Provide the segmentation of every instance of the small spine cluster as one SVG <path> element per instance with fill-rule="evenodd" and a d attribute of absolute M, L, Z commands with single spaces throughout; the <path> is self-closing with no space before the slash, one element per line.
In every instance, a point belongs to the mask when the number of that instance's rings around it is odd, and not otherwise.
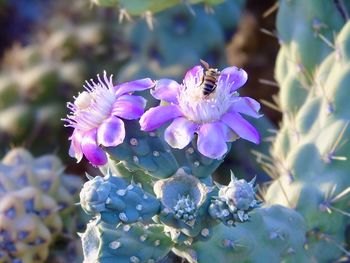
<path fill-rule="evenodd" d="M 240 180 L 236 179 L 231 171 L 231 181 L 228 186 L 224 186 L 218 185 L 219 189 L 218 196 L 214 197 L 213 201 L 209 208 L 209 212 L 212 217 L 218 219 L 227 225 L 232 225 L 236 222 L 244 222 L 249 220 L 248 212 L 258 207 L 259 202 L 255 198 L 255 191 L 254 184 L 255 178 L 249 183 L 242 179 Z"/>
<path fill-rule="evenodd" d="M 83 209 L 89 214 L 106 223 L 117 225 L 120 223 L 125 224 L 129 224 L 137 222 L 149 222 L 154 215 L 158 213 L 160 204 L 156 198 L 143 190 L 141 184 L 137 185 L 133 183 L 129 184 L 122 178 L 109 174 L 104 177 L 97 176 L 85 183 L 83 188 L 80 193 L 80 203 Z"/>

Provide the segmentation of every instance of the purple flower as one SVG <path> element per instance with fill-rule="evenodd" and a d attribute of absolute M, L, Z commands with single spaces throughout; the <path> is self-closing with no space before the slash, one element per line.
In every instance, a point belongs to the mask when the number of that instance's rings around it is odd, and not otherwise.
<path fill-rule="evenodd" d="M 138 119 L 144 112 L 146 101 L 143 97 L 130 95 L 134 91 L 139 91 L 148 89 L 154 87 L 154 82 L 148 78 L 133 81 L 116 85 L 112 85 L 112 74 L 109 79 L 105 71 L 102 80 L 98 74 L 98 83 L 91 79 L 90 82 L 86 81 L 85 90 L 76 97 L 74 103 L 69 102 L 67 106 L 71 111 L 67 118 L 63 119 L 66 123 L 65 127 L 73 127 L 74 131 L 70 138 L 71 142 L 70 155 L 76 158 L 78 162 L 82 159 L 83 155 L 94 165 L 104 165 L 107 161 L 106 153 L 100 147 L 101 145 L 107 147 L 117 146 L 122 143 L 125 137 L 125 131 L 123 119 L 130 120 Z"/>
<path fill-rule="evenodd" d="M 252 98 L 246 97 L 240 97 L 236 90 L 243 86 L 247 80 L 247 73 L 242 69 L 235 67 L 229 67 L 220 72 L 215 82 L 216 88 L 209 94 L 204 95 L 203 88 L 203 80 L 205 72 L 203 66 L 197 65 L 187 72 L 184 79 L 183 84 L 178 84 L 175 80 L 164 79 L 158 80 L 155 87 L 151 92 L 154 97 L 166 102 L 156 107 L 151 108 L 140 118 L 141 129 L 147 131 L 151 131 L 170 121 L 173 121 L 167 128 L 164 133 L 165 139 L 170 146 L 181 149 L 187 146 L 192 140 L 195 133 L 198 134 L 197 147 L 200 153 L 212 159 L 221 159 L 228 149 L 226 142 L 230 142 L 240 137 L 257 144 L 261 141 L 258 131 L 240 115 L 243 114 L 256 118 L 262 117 L 258 112 L 260 108 L 260 104 Z"/>

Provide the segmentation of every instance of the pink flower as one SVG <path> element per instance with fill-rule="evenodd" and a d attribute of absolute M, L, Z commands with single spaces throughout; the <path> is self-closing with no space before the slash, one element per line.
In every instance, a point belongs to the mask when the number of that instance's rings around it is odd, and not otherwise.
<path fill-rule="evenodd" d="M 125 137 L 125 131 L 123 119 L 128 120 L 138 119 L 144 112 L 146 101 L 143 97 L 131 95 L 131 92 L 145 90 L 153 87 L 154 83 L 151 79 L 147 78 L 120 84 L 114 86 L 112 82 L 112 75 L 108 78 L 106 72 L 104 72 L 103 80 L 98 74 L 97 76 L 98 80 L 97 84 L 94 80 L 86 81 L 85 90 L 76 97 L 73 103 L 69 102 L 67 106 L 71 111 L 67 118 L 63 119 L 66 123 L 65 127 L 70 127 L 74 128 L 73 134 L 70 138 L 71 142 L 70 155 L 76 158 L 78 162 L 82 159 L 83 155 L 94 165 L 104 165 L 107 161 L 106 153 L 99 146 L 109 147 L 116 146 L 122 143 Z"/>
<path fill-rule="evenodd" d="M 171 123 L 166 129 L 164 135 L 166 141 L 171 147 L 181 149 L 185 147 L 192 141 L 194 134 L 198 134 L 197 147 L 200 153 L 212 159 L 221 159 L 228 150 L 226 142 L 231 142 L 239 137 L 258 144 L 261 140 L 258 131 L 240 115 L 243 114 L 256 118 L 262 117 L 258 112 L 260 108 L 260 104 L 252 98 L 246 97 L 240 97 L 236 90 L 245 84 L 247 80 L 247 73 L 242 69 L 235 67 L 228 67 L 221 71 L 215 82 L 216 88 L 208 95 L 203 93 L 203 81 L 205 70 L 202 66 L 198 65 L 187 72 L 182 85 L 173 80 L 167 79 L 162 79 L 157 82 L 155 88 L 151 92 L 154 97 L 167 103 L 150 109 L 144 113 L 140 120 L 141 129 L 145 131 L 151 131 L 158 128 L 164 124 L 171 121 Z"/>

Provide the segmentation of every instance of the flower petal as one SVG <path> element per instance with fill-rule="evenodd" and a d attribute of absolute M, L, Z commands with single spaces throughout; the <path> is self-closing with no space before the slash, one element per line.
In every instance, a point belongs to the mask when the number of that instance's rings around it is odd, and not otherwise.
<path fill-rule="evenodd" d="M 202 66 L 198 65 L 187 71 L 187 72 L 184 78 L 184 83 L 186 87 L 193 86 L 197 86 L 201 84 L 204 73 L 204 70 Z"/>
<path fill-rule="evenodd" d="M 230 89 L 231 93 L 235 91 L 245 84 L 248 78 L 247 74 L 243 69 L 232 66 L 232 67 L 225 68 L 222 72 L 221 70 L 220 76 L 218 81 L 218 85 L 223 85 L 232 87 Z"/>
<path fill-rule="evenodd" d="M 131 120 L 140 118 L 143 113 L 144 113 L 144 109 L 146 105 L 146 101 L 143 97 L 139 96 L 127 95 L 123 95 L 118 98 L 117 99 L 113 106 L 112 115 L 114 115 L 120 117 L 124 119 Z"/>
<path fill-rule="evenodd" d="M 225 141 L 228 142 L 232 142 L 240 138 L 233 130 L 224 123 L 223 122 L 219 122 L 217 123 L 221 125 L 221 128 L 223 132 Z"/>
<path fill-rule="evenodd" d="M 159 100 L 163 100 L 167 102 L 178 104 L 178 102 L 177 98 L 180 88 L 180 84 L 173 80 L 169 79 L 161 79 L 156 82 L 156 86 L 155 87 L 151 92 L 152 96 L 157 99 Z"/>
<path fill-rule="evenodd" d="M 175 119 L 164 132 L 164 136 L 165 140 L 171 147 L 175 148 L 182 149 L 190 143 L 193 138 L 194 134 L 197 130 L 199 126 L 183 117 L 180 117 Z"/>
<path fill-rule="evenodd" d="M 253 99 L 249 97 L 238 97 L 236 101 L 231 106 L 229 111 L 233 111 L 245 114 L 246 115 L 256 118 L 259 118 L 263 115 L 259 114 L 260 107 L 260 103 Z"/>
<path fill-rule="evenodd" d="M 254 127 L 247 121 L 238 113 L 233 112 L 229 112 L 222 116 L 221 120 L 231 128 L 235 133 L 242 138 L 257 144 L 261 143 L 260 142 L 260 136 L 258 132 L 255 127 Z"/>
<path fill-rule="evenodd" d="M 105 152 L 98 146 L 96 141 L 97 137 L 97 131 L 96 129 L 92 129 L 84 134 L 84 138 L 83 136 L 81 147 L 82 145 L 82 150 L 86 158 L 94 165 L 103 165 L 107 163 L 107 157 Z"/>
<path fill-rule="evenodd" d="M 182 114 L 177 105 L 169 105 L 165 106 L 159 106 L 151 108 L 143 114 L 141 118 L 140 117 L 140 122 L 141 130 L 147 131 L 151 131 L 158 128 L 165 123 L 177 117 L 182 116 Z"/>
<path fill-rule="evenodd" d="M 77 160 L 77 162 L 80 162 L 83 156 L 82 147 L 81 148 L 82 136 L 83 138 L 82 132 L 76 129 L 73 132 L 72 136 L 69 138 L 71 141 L 70 149 L 69 150 L 69 154 L 71 157 L 75 157 Z"/>
<path fill-rule="evenodd" d="M 145 79 L 141 79 L 133 81 L 122 83 L 114 87 L 115 93 L 115 94 L 117 97 L 122 95 L 128 93 L 136 91 L 140 91 L 152 88 L 155 84 L 150 78 L 143 78 Z"/>
<path fill-rule="evenodd" d="M 228 149 L 225 140 L 225 136 L 220 123 L 216 122 L 211 122 L 213 123 L 208 123 L 201 125 L 198 133 L 198 137 L 197 146 L 200 153 L 210 158 L 215 159 L 221 159 L 223 155 L 227 152 Z"/>
<path fill-rule="evenodd" d="M 102 145 L 108 147 L 116 146 L 120 144 L 124 141 L 125 135 L 125 131 L 124 122 L 120 119 L 118 117 L 112 116 L 104 121 L 99 127 L 97 131 L 97 141 L 99 145 Z"/>

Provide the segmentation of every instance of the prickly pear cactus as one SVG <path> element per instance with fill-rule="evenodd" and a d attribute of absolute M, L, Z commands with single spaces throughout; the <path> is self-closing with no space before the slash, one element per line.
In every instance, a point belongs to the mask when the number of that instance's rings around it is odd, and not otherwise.
<path fill-rule="evenodd" d="M 310 74 L 308 80 L 307 91 L 301 101 L 295 103 L 296 109 L 293 114 L 289 111 L 284 111 L 283 125 L 278 134 L 272 149 L 273 163 L 266 162 L 266 167 L 270 167 L 271 175 L 276 178 L 268 189 L 265 198 L 269 204 L 280 204 L 295 209 L 304 217 L 307 225 L 307 231 L 305 248 L 310 257 L 310 261 L 321 262 L 334 262 L 344 254 L 349 255 L 344 246 L 346 235 L 346 227 L 349 222 L 349 168 L 350 149 L 347 140 L 350 134 L 348 125 L 350 114 L 346 99 L 349 95 L 350 75 L 349 69 L 350 41 L 350 25 L 348 21 L 336 36 L 334 42 L 332 33 L 338 32 L 342 22 L 342 17 L 334 2 L 322 1 L 315 1 L 310 8 L 316 16 L 312 18 L 318 27 L 316 33 L 314 24 L 302 27 L 310 33 L 303 36 L 308 41 L 305 45 L 300 42 L 296 42 L 300 52 L 298 55 Z M 286 9 L 292 7 L 296 9 L 305 10 L 305 2 L 297 1 L 281 1 L 281 10 L 279 16 L 279 22 L 283 19 Z M 289 81 L 282 81 L 281 86 L 281 104 L 284 97 L 291 101 L 296 97 L 289 92 L 291 87 Z M 279 74 L 281 65 L 277 63 L 277 81 L 281 80 Z M 294 126 L 288 126 L 292 117 Z M 306 47 L 311 43 L 311 48 Z"/>
<path fill-rule="evenodd" d="M 49 248 L 57 238 L 64 236 L 74 239 L 76 228 L 74 225 L 74 219 L 76 216 L 76 212 L 74 208 L 78 191 L 82 182 L 78 177 L 71 175 L 63 174 L 64 167 L 58 158 L 53 155 L 47 155 L 35 158 L 27 151 L 21 148 L 17 148 L 10 151 L 2 160 L 0 167 L 0 263 L 19 262 L 45 262 L 49 255 Z"/>
<path fill-rule="evenodd" d="M 254 179 L 249 182 L 236 178 L 231 172 L 231 182 L 226 186 L 215 182 L 211 175 L 224 159 L 234 141 L 240 138 L 256 144 L 260 142 L 259 132 L 242 115 L 246 115 L 257 119 L 261 117 L 259 103 L 252 98 L 239 96 L 237 90 L 247 82 L 247 73 L 242 69 L 231 67 L 220 70 L 212 68 L 205 61 L 201 61 L 203 65 L 197 65 L 187 72 L 181 84 L 171 79 L 152 80 L 147 78 L 117 84 L 105 73 L 86 83 L 84 92 L 80 93 L 68 106 L 70 112 L 65 120 L 66 126 L 72 128 L 70 155 L 79 161 L 85 156 L 92 165 L 99 166 L 104 176 L 89 177 L 80 194 L 80 204 L 92 219 L 85 232 L 81 234 L 85 262 L 114 262 L 116 257 L 121 262 L 158 262 L 171 251 L 191 262 L 208 262 L 216 257 L 241 262 L 254 261 L 264 253 L 275 256 L 276 261 L 289 260 L 296 262 L 305 261 L 306 255 L 303 246 L 305 231 L 303 219 L 293 210 L 279 207 L 259 208 L 261 202 L 257 200 Z M 138 94 L 147 91 L 160 102 L 156 107 L 147 108 L 145 99 Z M 206 75 L 215 73 L 216 77 L 211 86 Z M 258 245 L 263 239 L 264 247 Z M 256 234 L 257 225 L 260 232 Z"/>

